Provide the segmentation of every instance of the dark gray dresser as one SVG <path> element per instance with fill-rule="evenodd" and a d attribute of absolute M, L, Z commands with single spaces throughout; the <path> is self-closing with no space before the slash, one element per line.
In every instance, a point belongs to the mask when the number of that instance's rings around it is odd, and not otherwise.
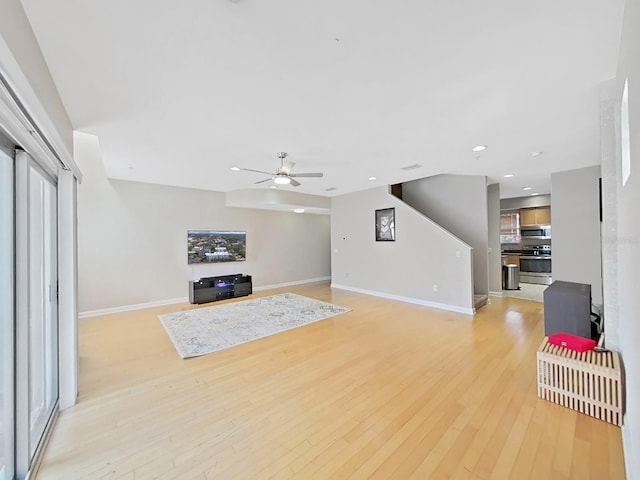
<path fill-rule="evenodd" d="M 559 332 L 564 332 L 591 339 L 591 285 L 585 284 L 561 281 L 555 281 L 543 292 L 544 306 L 545 334 L 547 336 Z"/>

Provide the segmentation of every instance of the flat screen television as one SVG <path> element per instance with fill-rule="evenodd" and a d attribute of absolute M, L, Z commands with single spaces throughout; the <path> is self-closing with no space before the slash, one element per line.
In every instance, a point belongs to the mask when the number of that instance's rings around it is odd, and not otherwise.
<path fill-rule="evenodd" d="M 188 254 L 188 264 L 194 264 L 228 262 L 246 261 L 246 231 L 240 231 L 200 230 L 188 230 L 187 234 Z"/>

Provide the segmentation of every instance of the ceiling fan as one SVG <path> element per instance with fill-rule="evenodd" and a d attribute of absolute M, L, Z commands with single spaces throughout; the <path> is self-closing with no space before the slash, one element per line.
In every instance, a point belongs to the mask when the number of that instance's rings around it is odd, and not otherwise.
<path fill-rule="evenodd" d="M 295 178 L 309 178 L 314 177 L 318 178 L 323 177 L 323 173 L 293 173 L 291 172 L 296 162 L 286 160 L 287 154 L 286 152 L 278 152 L 277 156 L 281 161 L 281 166 L 276 170 L 275 174 L 269 172 L 252 169 L 236 167 L 236 170 L 253 172 L 265 174 L 271 177 L 254 183 L 259 184 L 273 180 L 275 184 L 284 185 L 290 184 L 295 187 L 302 185 Z"/>

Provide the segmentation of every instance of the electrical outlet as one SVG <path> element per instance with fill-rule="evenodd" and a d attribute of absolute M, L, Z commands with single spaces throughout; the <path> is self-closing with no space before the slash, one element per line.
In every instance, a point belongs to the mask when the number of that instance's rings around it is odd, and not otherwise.
<path fill-rule="evenodd" d="M 438 286 L 437 284 L 433 284 L 433 292 L 438 292 Z"/>
<path fill-rule="evenodd" d="M 461 257 L 461 253 L 460 251 L 456 251 L 455 254 L 456 258 L 460 258 Z"/>

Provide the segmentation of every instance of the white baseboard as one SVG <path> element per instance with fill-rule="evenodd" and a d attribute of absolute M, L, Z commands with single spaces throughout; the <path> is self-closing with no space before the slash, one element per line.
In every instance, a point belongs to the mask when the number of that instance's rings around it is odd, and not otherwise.
<path fill-rule="evenodd" d="M 373 296 L 395 300 L 429 307 L 459 313 L 470 315 L 474 314 L 474 308 L 467 308 L 418 299 L 380 292 L 367 290 L 349 286 L 332 283 L 331 287 L 365 294 Z"/>
<path fill-rule="evenodd" d="M 325 277 L 321 277 L 296 281 L 277 284 L 257 287 L 253 287 L 253 291 L 260 291 L 281 288 L 292 286 L 300 285 L 310 283 L 314 283 L 323 281 L 327 281 L 332 278 L 329 276 Z"/>
<path fill-rule="evenodd" d="M 503 296 L 503 292 L 502 291 L 496 292 L 498 291 L 489 291 L 489 296 L 496 297 L 501 297 Z"/>
<path fill-rule="evenodd" d="M 180 303 L 188 302 L 188 297 L 174 299 L 150 302 L 116 307 L 96 310 L 81 312 L 77 316 L 81 319 L 104 315 L 136 310 Z"/>
<path fill-rule="evenodd" d="M 149 302 L 103 309 L 81 312 L 77 315 L 81 319 L 124 312 L 162 306 L 188 302 L 189 301 L 188 297 L 182 297 L 173 299 Z M 331 277 L 327 276 L 279 284 L 256 287 L 253 287 L 253 291 L 260 291 L 286 287 L 310 283 L 314 283 L 324 281 L 328 281 Z"/>

